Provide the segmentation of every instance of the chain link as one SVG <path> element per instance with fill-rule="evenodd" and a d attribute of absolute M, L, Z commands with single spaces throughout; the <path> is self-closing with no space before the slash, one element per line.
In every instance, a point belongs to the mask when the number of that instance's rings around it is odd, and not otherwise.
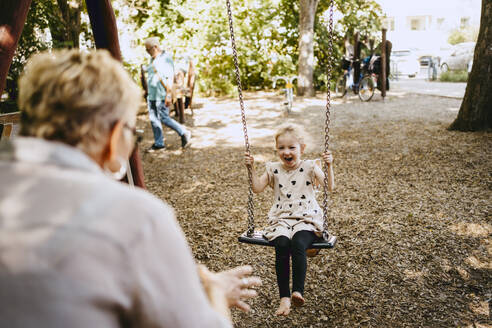
<path fill-rule="evenodd" d="M 235 67 L 235 72 L 240 104 L 242 124 L 243 124 L 243 130 L 245 142 L 245 149 L 247 154 L 250 155 L 250 146 L 248 136 L 244 105 L 243 97 L 242 92 L 242 87 L 239 68 L 237 52 L 235 39 L 233 27 L 233 21 L 230 0 L 226 0 L 228 17 L 230 32 L 234 63 Z M 248 215 L 248 223 L 247 236 L 252 237 L 255 227 L 254 220 L 254 204 L 253 200 L 252 179 L 252 171 L 250 167 L 248 167 L 248 173 L 249 187 L 247 207 Z"/>
<path fill-rule="evenodd" d="M 325 131 L 325 152 L 329 150 L 329 143 L 330 135 L 329 137 L 330 128 L 329 128 L 331 120 L 330 121 L 331 99 L 331 80 L 332 74 L 333 52 L 333 12 L 334 0 L 330 0 L 330 5 L 329 28 L 329 40 L 327 76 L 327 97 L 326 108 Z M 324 220 L 323 229 L 324 227 L 323 236 L 326 240 L 330 235 L 328 229 L 328 168 L 326 164 L 323 165 L 324 171 L 324 176 L 323 199 L 323 218 Z"/>

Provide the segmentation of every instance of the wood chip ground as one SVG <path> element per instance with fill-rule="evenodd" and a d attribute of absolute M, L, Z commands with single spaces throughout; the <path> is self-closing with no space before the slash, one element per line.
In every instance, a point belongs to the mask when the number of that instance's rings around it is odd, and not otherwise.
<path fill-rule="evenodd" d="M 215 271 L 249 263 L 263 280 L 258 297 L 250 302 L 253 310 L 247 314 L 233 310 L 234 327 L 491 327 L 492 267 L 492 135 L 488 133 L 467 133 L 448 131 L 447 127 L 457 115 L 461 100 L 408 94 L 390 94 L 384 102 L 378 93 L 371 102 L 363 103 L 354 97 L 333 101 L 329 139 L 335 160 L 334 167 L 337 188 L 329 200 L 330 230 L 339 237 L 336 249 L 322 251 L 317 257 L 309 259 L 305 293 L 306 305 L 292 311 L 287 318 L 275 317 L 274 312 L 279 301 L 274 268 L 274 249 L 237 243 L 237 237 L 247 228 L 246 205 L 248 186 L 246 170 L 243 164 L 244 144 L 238 101 L 232 98 L 198 99 L 193 113 L 186 111 L 186 124 L 194 134 L 192 147 L 182 152 L 178 135 L 166 127 L 165 134 L 168 151 L 142 154 L 148 190 L 172 205 L 196 259 Z M 263 171 L 265 161 L 275 160 L 273 135 L 279 124 L 290 123 L 303 127 L 308 145 L 305 158 L 317 158 L 324 149 L 325 94 L 311 99 L 295 100 L 293 113 L 287 117 L 282 111 L 282 96 L 272 93 L 249 93 L 245 95 L 249 138 L 259 173 Z M 260 227 L 266 224 L 265 216 L 271 203 L 272 191 L 255 196 L 256 225 Z M 152 134 L 147 115 L 139 115 L 139 127 L 146 129 L 142 149 L 151 146 Z"/>

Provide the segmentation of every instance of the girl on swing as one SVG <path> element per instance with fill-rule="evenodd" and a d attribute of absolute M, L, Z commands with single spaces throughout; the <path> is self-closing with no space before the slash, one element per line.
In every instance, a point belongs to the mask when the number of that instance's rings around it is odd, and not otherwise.
<path fill-rule="evenodd" d="M 275 245 L 275 267 L 280 296 L 280 304 L 275 314 L 287 316 L 290 312 L 291 302 L 296 306 L 302 306 L 304 302 L 303 293 L 307 264 L 306 251 L 315 239 L 322 235 L 323 229 L 323 212 L 315 199 L 314 185 L 324 185 L 324 173 L 314 160 L 302 160 L 301 158 L 306 146 L 301 135 L 293 126 L 286 126 L 277 131 L 275 135 L 276 149 L 280 162 L 266 162 L 266 172 L 259 177 L 256 173 L 254 167 L 254 158 L 248 154 L 245 154 L 245 164 L 252 170 L 252 188 L 254 193 L 261 193 L 268 185 L 274 189 L 274 202 L 268 214 L 268 221 L 269 225 L 265 230 L 265 237 Z M 328 169 L 328 191 L 334 191 L 334 176 L 332 167 L 333 159 L 331 152 L 327 151 L 321 156 Z M 290 256 L 292 256 L 292 277 L 293 283 L 291 296 L 289 281 L 290 275 Z"/>

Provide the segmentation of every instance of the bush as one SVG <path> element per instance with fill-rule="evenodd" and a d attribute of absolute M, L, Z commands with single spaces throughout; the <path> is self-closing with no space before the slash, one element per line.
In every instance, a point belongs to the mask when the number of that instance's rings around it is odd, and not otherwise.
<path fill-rule="evenodd" d="M 467 82 L 468 78 L 468 74 L 467 71 L 463 70 L 461 71 L 450 71 L 441 73 L 439 80 L 442 82 Z"/>
<path fill-rule="evenodd" d="M 451 32 L 448 38 L 448 42 L 452 45 L 454 45 L 465 42 L 476 42 L 478 37 L 478 33 L 479 31 L 478 27 L 465 27 L 467 28 L 456 29 Z"/>

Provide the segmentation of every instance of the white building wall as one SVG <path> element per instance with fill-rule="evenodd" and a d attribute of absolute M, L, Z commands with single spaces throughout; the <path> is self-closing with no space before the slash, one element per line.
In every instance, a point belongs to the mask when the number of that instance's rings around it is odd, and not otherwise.
<path fill-rule="evenodd" d="M 393 24 L 388 24 L 387 39 L 393 43 L 393 49 L 412 48 L 431 51 L 447 47 L 447 40 L 451 31 L 454 29 L 459 28 L 463 18 L 467 19 L 470 26 L 479 26 L 480 22 L 481 4 L 481 0 L 376 0 L 381 5 L 383 12 L 390 22 L 394 19 L 394 30 L 390 30 Z M 422 24 L 413 24 L 424 29 L 419 30 L 411 30 L 412 25 L 411 22 L 412 18 L 422 20 Z"/>

